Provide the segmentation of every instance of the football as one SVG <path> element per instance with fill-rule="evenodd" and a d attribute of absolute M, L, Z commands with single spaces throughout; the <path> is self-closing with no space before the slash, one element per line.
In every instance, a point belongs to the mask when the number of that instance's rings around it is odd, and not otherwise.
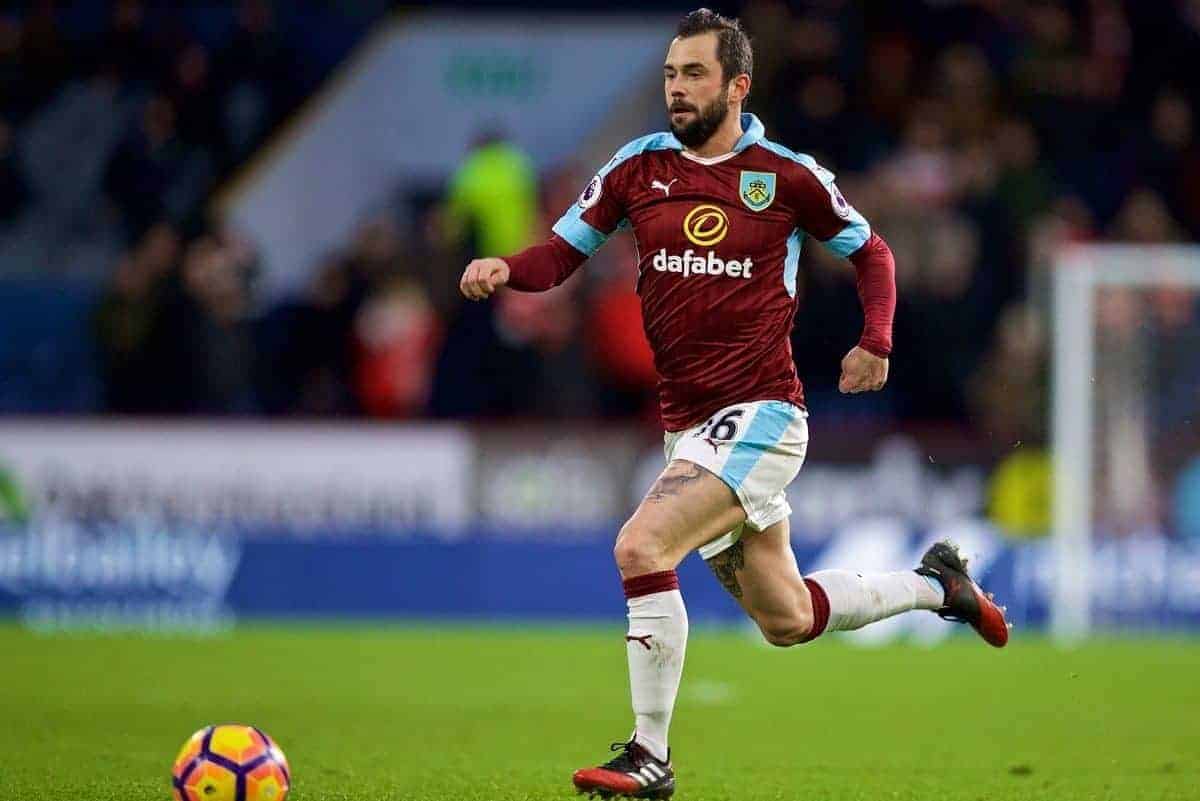
<path fill-rule="evenodd" d="M 286 758 L 276 743 L 263 731 L 255 727 L 235 724 L 224 724 L 206 727 L 194 733 L 183 746 L 175 761 L 172 772 L 173 797 L 178 801 L 284 801 L 290 788 L 291 776 Z"/>

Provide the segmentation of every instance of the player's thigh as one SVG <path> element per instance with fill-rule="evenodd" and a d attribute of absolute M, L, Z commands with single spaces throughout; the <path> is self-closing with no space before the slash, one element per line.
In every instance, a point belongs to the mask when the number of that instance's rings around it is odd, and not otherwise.
<path fill-rule="evenodd" d="M 812 609 L 811 598 L 790 545 L 789 522 L 785 519 L 757 533 L 748 533 L 706 562 L 725 588 L 758 625 L 769 641 L 779 644 L 794 644 L 807 635 L 812 623 Z"/>
<path fill-rule="evenodd" d="M 741 525 L 746 515 L 736 496 L 726 483 L 708 470 L 690 461 L 676 458 L 668 464 L 620 532 L 615 550 L 618 566 L 626 578 L 643 573 L 674 568 L 689 552 Z"/>

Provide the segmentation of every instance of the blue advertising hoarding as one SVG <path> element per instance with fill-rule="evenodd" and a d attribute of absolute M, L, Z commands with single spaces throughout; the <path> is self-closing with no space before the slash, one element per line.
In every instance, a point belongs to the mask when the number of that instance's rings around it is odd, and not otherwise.
<path fill-rule="evenodd" d="M 623 512 L 637 494 L 597 477 L 627 473 L 633 485 L 652 473 L 655 455 L 609 434 L 608 451 L 563 439 L 543 451 L 570 455 L 562 462 L 455 428 L 352 428 L 144 426 L 114 425 L 0 426 L 0 472 L 5 488 L 0 519 L 0 614 L 13 614 L 36 629 L 222 630 L 241 617 L 458 618 L 504 621 L 615 621 L 625 612 L 611 547 Z M 825 494 L 830 482 L 862 479 L 881 465 L 810 465 L 793 490 L 793 546 L 803 571 L 835 566 L 883 572 L 913 566 L 931 541 L 948 537 L 960 544 L 980 581 L 1001 599 L 1020 628 L 1046 624 L 1057 575 L 1049 540 L 1011 540 L 983 519 L 977 507 L 980 494 L 975 467 L 936 476 L 906 474 L 894 450 L 881 449 L 894 488 L 878 487 L 874 500 L 905 487 L 946 501 L 919 507 L 824 507 L 807 493 Z M 1092 616 L 1099 627 L 1129 628 L 1200 628 L 1200 547 L 1150 534 L 1095 543 L 1092 569 Z M 744 616 L 696 556 L 681 567 L 681 581 L 691 619 L 700 625 L 738 623 Z M 905 637 L 933 641 L 953 630 L 931 615 L 908 615 L 850 635 L 867 643 Z M 603 488 L 610 507 L 590 506 L 573 520 L 547 499 L 543 485 Z M 521 476 L 505 496 L 523 500 L 499 516 L 494 489 L 500 472 Z"/>
<path fill-rule="evenodd" d="M 108 526 L 51 529 L 9 526 L 0 535 L 0 609 L 14 613 L 34 628 L 108 628 L 211 630 L 227 627 L 236 617 L 448 617 L 487 620 L 618 620 L 625 611 L 610 547 L 615 526 L 579 533 L 569 542 L 558 541 L 555 530 L 528 531 L 518 540 L 476 529 L 448 540 L 431 532 L 412 531 L 401 537 L 369 532 L 341 532 L 340 536 L 299 539 L 266 532 L 208 532 Z M 1096 548 L 1092 604 L 1097 624 L 1116 628 L 1200 628 L 1200 547 L 1149 539 L 1102 544 Z M 972 557 L 979 580 L 1009 607 L 1011 619 L 1021 628 L 1046 624 L 1055 576 L 1049 542 L 1012 543 L 977 525 L 957 540 Z M 864 531 L 852 528 L 794 545 L 802 570 L 839 566 L 881 570 L 908 567 L 938 534 L 927 531 L 891 531 L 880 541 L 881 526 L 868 524 Z M 743 616 L 697 556 L 691 556 L 681 568 L 681 582 L 691 618 L 698 623 L 734 623 Z M 866 640 L 905 635 L 937 639 L 941 622 L 910 616 L 861 633 Z"/>

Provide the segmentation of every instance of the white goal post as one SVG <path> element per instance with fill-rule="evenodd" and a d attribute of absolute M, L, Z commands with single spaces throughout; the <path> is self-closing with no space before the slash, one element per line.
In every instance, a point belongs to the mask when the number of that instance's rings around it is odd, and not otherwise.
<path fill-rule="evenodd" d="M 1200 291 L 1200 246 L 1089 245 L 1066 248 L 1058 255 L 1054 271 L 1052 382 L 1052 445 L 1054 458 L 1053 515 L 1054 551 L 1057 577 L 1050 622 L 1053 637 L 1068 644 L 1086 636 L 1091 626 L 1092 545 L 1095 523 L 1093 504 L 1097 346 L 1096 319 L 1098 292 L 1107 288 L 1150 289 L 1173 286 Z"/>

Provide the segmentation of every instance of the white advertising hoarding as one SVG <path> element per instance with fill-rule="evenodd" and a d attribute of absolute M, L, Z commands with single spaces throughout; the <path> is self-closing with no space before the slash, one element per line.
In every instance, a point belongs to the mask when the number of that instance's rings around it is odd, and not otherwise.
<path fill-rule="evenodd" d="M 300 536 L 347 528 L 395 530 L 417 526 L 455 529 L 469 522 L 473 450 L 469 434 L 461 429 L 428 427 L 227 424 L 87 423 L 0 423 L 0 472 L 6 473 L 33 518 L 96 521 L 166 520 L 191 525 L 227 525 L 241 528 L 280 529 Z"/>

